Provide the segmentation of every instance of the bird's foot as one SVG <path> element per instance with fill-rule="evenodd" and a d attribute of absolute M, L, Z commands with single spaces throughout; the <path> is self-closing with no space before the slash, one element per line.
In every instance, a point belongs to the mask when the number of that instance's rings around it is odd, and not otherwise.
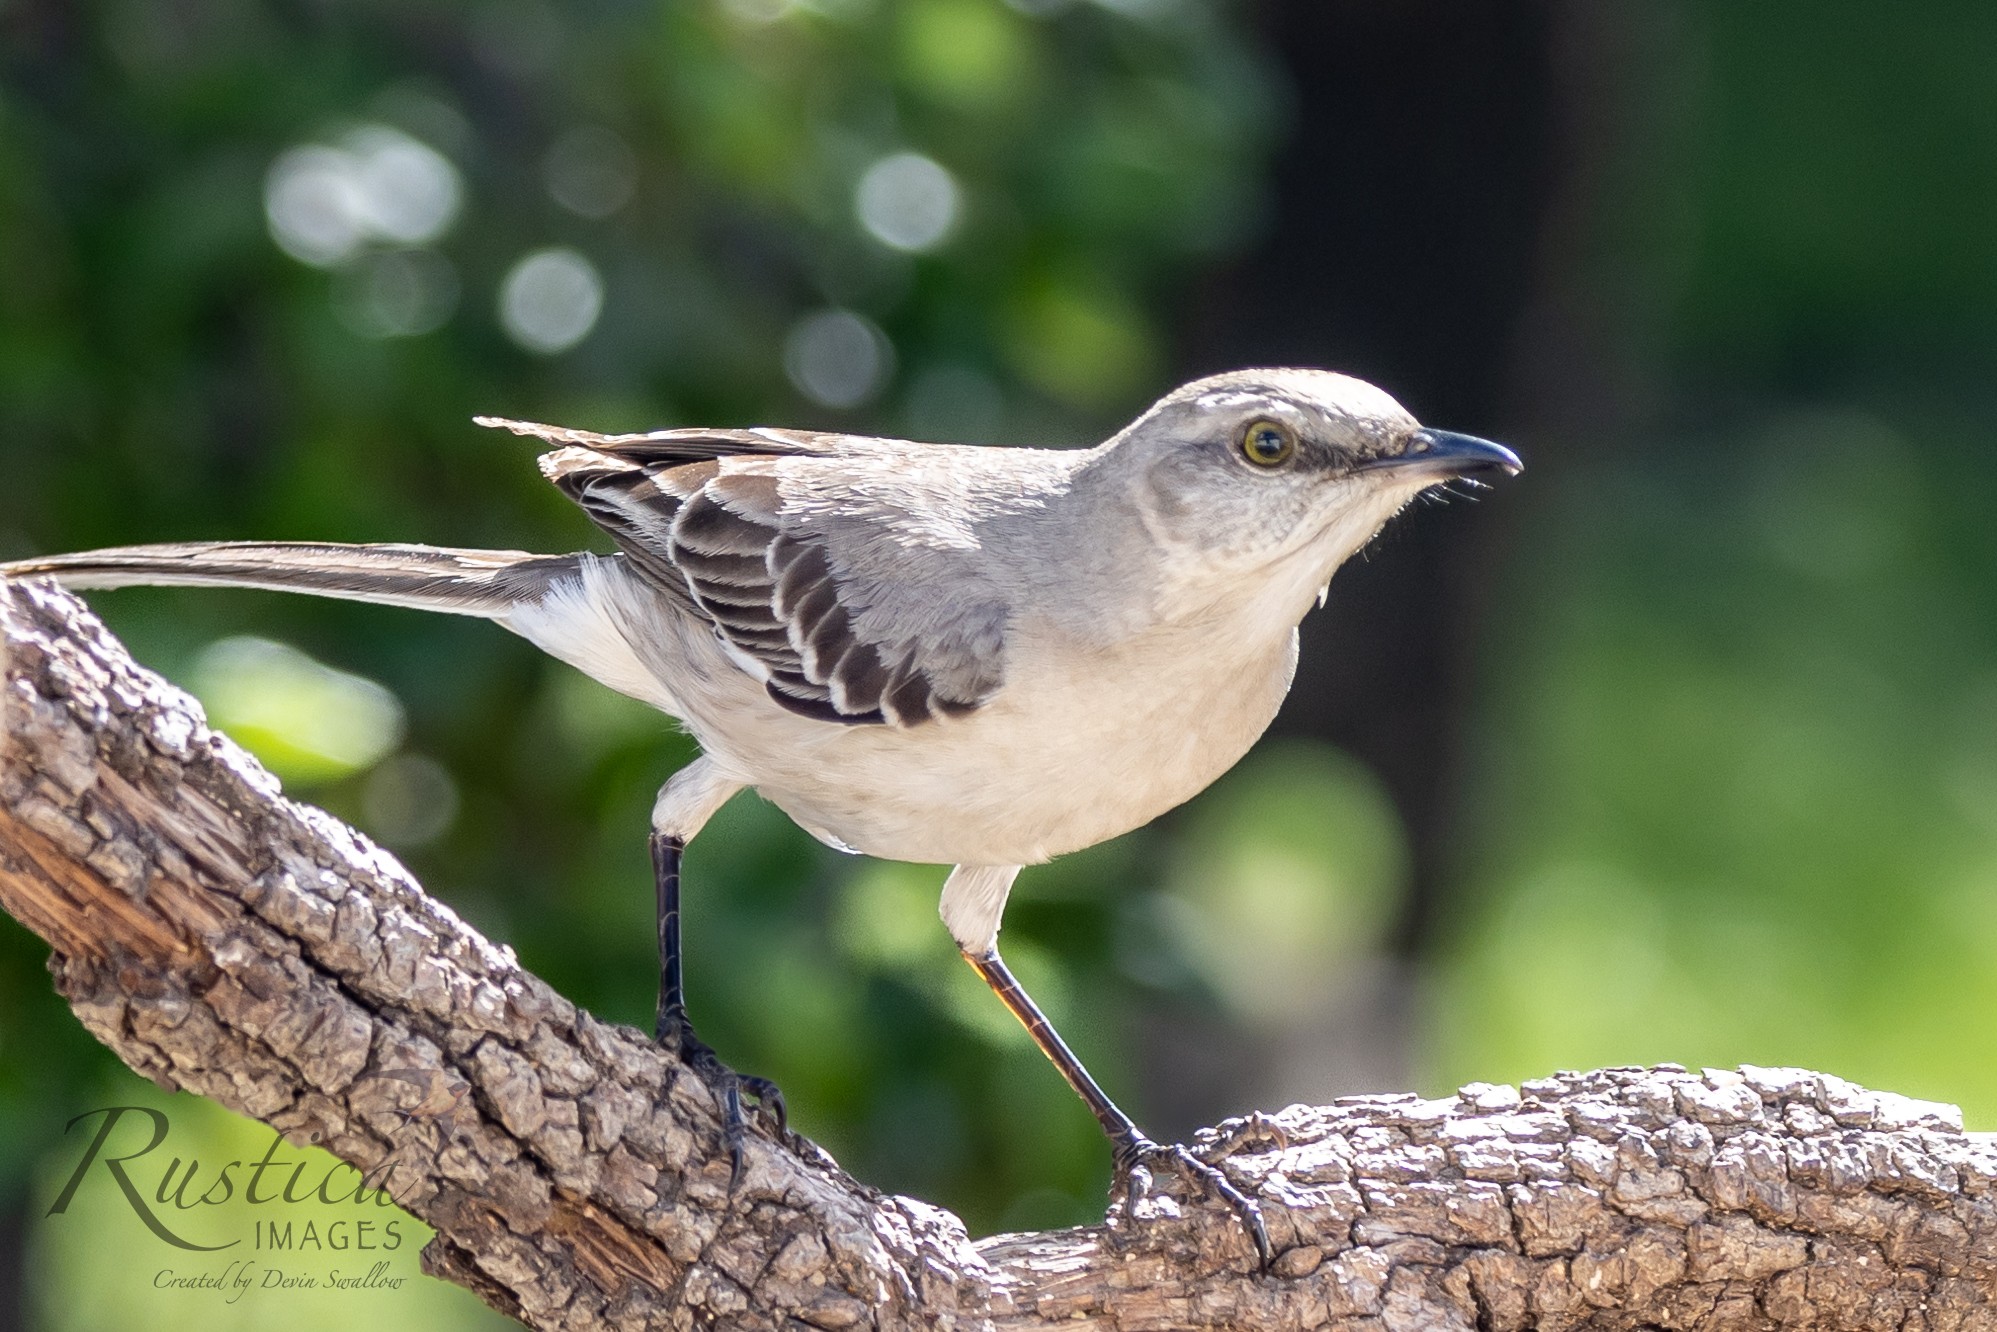
<path fill-rule="evenodd" d="M 690 1024 L 683 1018 L 661 1022 L 657 1035 L 658 1044 L 676 1052 L 682 1064 L 700 1076 L 721 1102 L 723 1139 L 731 1162 L 731 1187 L 740 1176 L 744 1165 L 748 1118 L 744 1103 L 745 1096 L 773 1115 L 777 1139 L 782 1142 L 787 1134 L 787 1115 L 783 1094 L 773 1082 L 761 1077 L 739 1073 L 722 1062 L 711 1047 L 697 1037 Z"/>
<path fill-rule="evenodd" d="M 1114 1173 L 1111 1194 L 1112 1208 L 1120 1207 L 1125 1216 L 1135 1219 L 1137 1208 L 1151 1192 L 1155 1172 L 1162 1168 L 1175 1172 L 1197 1190 L 1224 1204 L 1232 1211 L 1256 1250 L 1260 1267 L 1267 1269 L 1273 1260 L 1273 1251 L 1259 1204 L 1230 1182 L 1220 1169 L 1199 1159 L 1183 1144 L 1160 1144 L 1137 1133 L 1114 1142 Z"/>

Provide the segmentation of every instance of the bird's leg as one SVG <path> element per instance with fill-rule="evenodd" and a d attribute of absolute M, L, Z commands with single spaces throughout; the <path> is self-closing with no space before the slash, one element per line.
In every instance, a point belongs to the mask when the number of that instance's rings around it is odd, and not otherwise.
<path fill-rule="evenodd" d="M 680 886 L 683 839 L 654 831 L 651 840 L 657 902 L 660 975 L 655 1031 L 657 1043 L 676 1051 L 682 1062 L 709 1082 L 722 1102 L 724 1139 L 730 1155 L 733 1174 L 739 1176 L 743 1162 L 746 1122 L 742 1098 L 747 1094 L 773 1113 L 780 1137 L 787 1126 L 786 1108 L 780 1090 L 767 1079 L 738 1073 L 722 1063 L 711 1047 L 695 1034 L 686 1011 L 682 976 Z"/>
<path fill-rule="evenodd" d="M 660 973 L 655 1020 L 655 1039 L 662 1045 L 675 1043 L 688 1028 L 682 975 L 680 882 L 685 841 L 679 837 L 653 832 L 650 843 L 654 872 Z"/>
<path fill-rule="evenodd" d="M 660 973 L 654 1038 L 708 1083 L 721 1102 L 723 1137 L 730 1156 L 733 1175 L 739 1177 L 743 1164 L 747 1122 L 742 1099 L 746 1094 L 773 1113 L 780 1138 L 786 1128 L 786 1110 L 780 1090 L 767 1079 L 739 1074 L 720 1061 L 711 1047 L 695 1034 L 686 1010 L 682 968 L 681 905 L 681 865 L 686 841 L 716 808 L 741 787 L 714 774 L 703 758 L 679 772 L 662 790 L 654 811 L 650 848 L 654 869 Z"/>
<path fill-rule="evenodd" d="M 1181 1144 L 1159 1144 L 1145 1135 L 1103 1091 L 1003 963 L 995 945 L 978 952 L 964 950 L 965 959 L 1026 1028 L 1037 1045 L 1094 1114 L 1113 1146 L 1115 1169 L 1112 1197 L 1129 1216 L 1148 1191 L 1156 1166 L 1173 1169 L 1232 1210 L 1253 1243 L 1263 1268 L 1272 1261 L 1273 1253 L 1259 1205 L 1230 1182 L 1220 1170 L 1196 1157 Z"/>

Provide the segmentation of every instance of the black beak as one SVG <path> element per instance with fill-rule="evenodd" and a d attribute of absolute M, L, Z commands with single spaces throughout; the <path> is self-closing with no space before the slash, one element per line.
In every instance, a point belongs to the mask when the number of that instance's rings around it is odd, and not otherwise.
<path fill-rule="evenodd" d="M 1500 444 L 1473 436 L 1424 428 L 1413 432 L 1403 453 L 1368 460 L 1361 470 L 1388 470 L 1408 479 L 1420 478 L 1437 481 L 1469 476 L 1496 470 L 1515 476 L 1522 471 L 1522 462 L 1513 451 Z"/>

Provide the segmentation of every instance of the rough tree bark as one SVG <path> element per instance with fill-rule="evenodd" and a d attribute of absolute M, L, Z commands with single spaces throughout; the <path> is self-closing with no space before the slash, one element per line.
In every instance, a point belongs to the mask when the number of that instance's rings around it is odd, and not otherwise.
<path fill-rule="evenodd" d="M 1614 1069 L 1509 1087 L 1473 1086 L 1446 1100 L 1374 1096 L 1228 1122 L 1200 1135 L 1199 1150 L 1262 1201 L 1280 1257 L 1262 1274 L 1233 1218 L 1205 1203 L 1156 1197 L 1140 1223 L 973 1241 L 949 1213 L 858 1184 L 815 1148 L 756 1137 L 734 1192 L 706 1087 L 638 1033 L 583 1014 L 420 890 L 391 858 L 320 811 L 294 803 L 184 695 L 134 664 L 79 602 L 43 584 L 0 586 L 5 745 L 0 754 L 0 904 L 52 945 L 55 982 L 86 1026 L 134 1069 L 322 1145 L 369 1174 L 438 1231 L 424 1266 L 536 1328 L 769 1327 L 1434 1329 L 1705 1328 L 1997 1328 L 1997 1145 L 1961 1130 L 1958 1112 L 1795 1070 Z"/>

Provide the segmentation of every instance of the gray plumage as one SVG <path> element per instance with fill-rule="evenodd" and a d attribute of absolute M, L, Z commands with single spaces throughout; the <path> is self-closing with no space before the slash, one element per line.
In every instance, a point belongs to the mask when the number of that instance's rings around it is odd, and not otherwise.
<path fill-rule="evenodd" d="M 607 439 L 562 449 L 541 459 L 544 473 L 612 536 L 633 568 L 685 611 L 703 617 L 778 705 L 812 719 L 850 724 L 915 725 L 938 715 L 961 715 L 985 702 L 1001 683 L 1005 604 L 977 588 L 980 570 L 962 554 L 978 548 L 967 528 L 1022 500 L 1015 476 L 974 477 L 947 497 L 933 484 L 909 484 L 910 463 L 935 446 L 761 431 L 724 438 L 716 432 L 661 432 L 622 446 Z M 952 513 L 961 531 L 922 517 L 925 507 Z M 871 494 L 877 506 L 863 517 L 853 501 Z M 491 421 L 533 435 L 544 427 Z M 780 454 L 760 451 L 774 442 L 789 446 Z M 572 440 L 576 432 L 560 431 L 543 437 Z"/>
<path fill-rule="evenodd" d="M 351 545 L 319 542 L 244 542 L 176 543 L 114 548 L 20 560 L 0 567 L 10 577 L 52 575 L 65 587 L 81 590 L 130 586 L 230 586 L 297 592 L 468 615 L 491 616 L 544 594 L 551 579 L 575 573 L 576 556 L 539 556 L 521 552 L 441 548 L 410 544 Z"/>
<path fill-rule="evenodd" d="M 661 832 L 685 839 L 732 793 L 752 785 L 822 840 L 888 858 L 954 864 L 943 913 L 966 952 L 989 948 L 1016 868 L 1116 836 L 1188 798 L 1236 762 L 1273 718 L 1294 674 L 1297 626 L 1337 567 L 1421 489 L 1480 466 L 1517 467 L 1498 447 L 1425 430 L 1379 389 L 1324 371 L 1276 370 L 1216 376 L 1173 392 L 1113 439 L 1091 450 L 970 448 L 791 430 L 668 430 L 624 436 L 481 419 L 555 445 L 542 469 L 616 544 L 617 554 L 556 556 L 396 545 L 217 543 L 135 547 L 17 561 L 7 575 L 50 574 L 72 587 L 227 584 L 291 590 L 490 617 L 608 684 L 681 718 L 705 753 L 663 789 L 653 822 Z M 1269 453 L 1291 450 L 1277 463 L 1256 462 L 1244 433 L 1260 427 Z"/>

